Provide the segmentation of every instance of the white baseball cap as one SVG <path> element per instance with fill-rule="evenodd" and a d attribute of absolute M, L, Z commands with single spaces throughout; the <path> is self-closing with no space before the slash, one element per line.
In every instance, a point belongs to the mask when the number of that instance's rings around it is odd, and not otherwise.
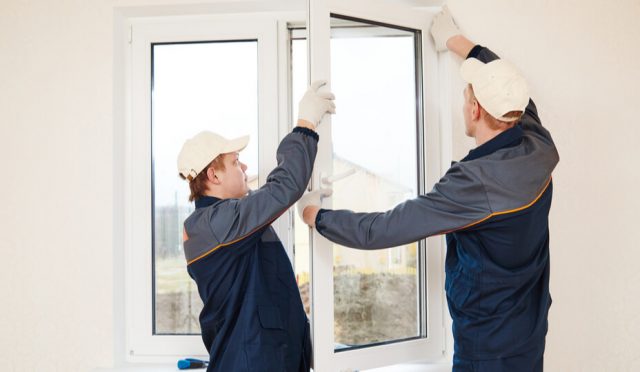
<path fill-rule="evenodd" d="M 463 80 L 472 85 L 475 96 L 482 107 L 493 117 L 501 121 L 508 122 L 518 120 L 518 118 L 503 117 L 506 113 L 513 111 L 524 111 L 529 101 L 529 89 L 526 81 L 514 66 L 510 63 L 502 59 L 497 59 L 485 64 L 479 60 L 474 58 L 468 58 L 462 64 L 460 72 Z"/>
<path fill-rule="evenodd" d="M 208 131 L 204 131 L 199 133 L 192 138 L 185 141 L 179 154 L 177 163 L 179 172 L 182 176 L 188 180 L 192 180 L 212 161 L 221 154 L 241 151 L 247 146 L 249 139 L 249 135 L 229 140 L 217 134 Z"/>

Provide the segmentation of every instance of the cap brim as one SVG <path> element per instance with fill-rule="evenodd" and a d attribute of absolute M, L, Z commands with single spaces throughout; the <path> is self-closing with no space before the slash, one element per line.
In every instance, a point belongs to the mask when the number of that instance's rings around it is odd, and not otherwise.
<path fill-rule="evenodd" d="M 248 135 L 234 139 L 230 140 L 229 140 L 225 146 L 223 152 L 224 153 L 239 152 L 246 148 L 250 138 Z"/>
<path fill-rule="evenodd" d="M 467 58 L 462 64 L 460 69 L 460 73 L 463 80 L 468 83 L 472 83 L 477 75 L 478 71 L 486 64 L 475 58 Z"/>

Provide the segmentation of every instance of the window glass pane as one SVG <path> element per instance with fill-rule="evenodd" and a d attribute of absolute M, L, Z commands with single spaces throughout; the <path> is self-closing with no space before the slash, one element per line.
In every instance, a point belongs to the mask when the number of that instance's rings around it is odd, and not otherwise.
<path fill-rule="evenodd" d="M 331 61 L 332 89 L 339 101 L 339 108 L 333 119 L 332 134 L 334 175 L 353 169 L 356 173 L 334 184 L 333 208 L 360 211 L 384 211 L 417 194 L 419 177 L 418 173 L 416 71 L 415 45 L 417 38 L 414 32 L 332 18 Z M 418 243 L 414 243 L 399 247 L 371 251 L 355 250 L 334 244 L 334 326 L 336 349 L 386 342 L 420 336 L 418 269 Z"/>
<path fill-rule="evenodd" d="M 198 318 L 202 305 L 195 284 L 187 273 L 182 244 L 183 220 L 194 210 L 194 205 L 188 201 L 189 193 L 188 183 L 177 176 L 177 156 L 185 140 L 204 130 L 212 131 L 229 138 L 248 134 L 252 137 L 248 146 L 240 155 L 241 160 L 247 164 L 251 188 L 257 188 L 258 155 L 257 41 L 236 41 L 172 44 L 158 44 L 153 46 L 152 129 L 153 182 L 154 316 L 154 334 L 192 334 L 200 332 Z"/>

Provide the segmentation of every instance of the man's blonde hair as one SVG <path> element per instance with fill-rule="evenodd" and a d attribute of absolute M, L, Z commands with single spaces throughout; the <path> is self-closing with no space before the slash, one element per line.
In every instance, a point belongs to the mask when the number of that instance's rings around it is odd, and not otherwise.
<path fill-rule="evenodd" d="M 504 130 L 509 129 L 516 125 L 520 120 L 523 114 L 523 111 L 511 111 L 502 116 L 509 118 L 517 118 L 517 120 L 507 122 L 499 120 L 495 118 L 485 110 L 477 99 L 474 92 L 472 85 L 468 84 L 470 94 L 470 98 L 476 101 L 480 107 L 484 110 L 487 115 L 487 122 L 490 129 L 494 130 L 498 130 L 502 129 Z"/>

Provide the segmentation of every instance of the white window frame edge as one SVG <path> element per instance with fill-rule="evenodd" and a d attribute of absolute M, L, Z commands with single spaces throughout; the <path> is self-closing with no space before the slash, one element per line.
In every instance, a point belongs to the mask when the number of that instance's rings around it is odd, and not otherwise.
<path fill-rule="evenodd" d="M 428 338 L 426 338 L 345 351 L 335 352 L 333 328 L 325 325 L 334 323 L 333 311 L 323 311 L 323 304 L 329 303 L 333 305 L 333 254 L 329 244 L 321 235 L 314 231 L 311 260 L 314 357 L 316 370 L 325 371 L 373 368 L 415 361 L 434 363 L 442 363 L 447 351 L 446 336 L 445 300 L 443 290 L 444 264 L 444 237 L 433 237 L 426 240 L 427 292 L 432 296 L 426 297 Z M 423 68 L 423 102 L 425 123 L 433 123 L 424 127 L 425 158 L 422 163 L 426 166 L 426 188 L 436 183 L 441 174 L 441 149 L 438 78 L 438 56 L 429 40 L 428 29 L 431 17 L 435 14 L 435 9 L 421 10 L 407 7 L 406 11 L 399 11 L 400 5 L 391 5 L 380 3 L 373 7 L 370 0 L 309 0 L 308 5 L 309 54 L 311 80 L 324 79 L 330 81 L 330 14 L 334 13 L 422 30 L 422 64 L 432 68 Z M 319 174 L 331 174 L 331 154 L 329 141 L 321 141 L 314 174 L 314 185 L 319 185 Z M 319 127 L 321 137 L 330 138 L 330 117 Z M 327 207 L 331 205 L 328 198 Z"/>
<path fill-rule="evenodd" d="M 280 134 L 279 141 L 290 132 L 296 124 L 294 121 L 292 107 L 297 102 L 292 102 L 291 91 L 291 54 L 289 28 L 289 24 L 299 24 L 305 21 L 305 12 L 291 12 L 279 16 L 277 20 L 278 74 L 278 95 L 279 131 Z M 272 224 L 278 233 L 278 235 L 289 257 L 292 267 L 295 271 L 294 242 L 295 239 L 293 225 L 294 217 L 293 213 L 297 213 L 294 205 L 287 212 L 283 214 Z"/>
<path fill-rule="evenodd" d="M 126 362 L 175 362 L 176 357 L 206 355 L 200 335 L 152 335 L 152 306 L 151 249 L 133 249 L 139 247 L 150 248 L 152 243 L 151 228 L 150 166 L 151 162 L 150 123 L 150 44 L 158 42 L 202 41 L 209 40 L 258 39 L 259 113 L 259 155 L 260 159 L 259 180 L 262 184 L 269 171 L 275 167 L 273 152 L 279 140 L 277 96 L 267 93 L 277 88 L 276 24 L 272 14 L 218 15 L 143 18 L 133 17 L 123 22 L 125 27 L 133 29 L 131 48 L 126 54 L 125 81 L 127 100 L 125 104 L 125 127 L 122 135 L 124 144 L 123 189 L 124 222 L 123 235 L 125 275 L 125 342 Z"/>
<path fill-rule="evenodd" d="M 440 113 L 439 127 L 440 149 L 440 161 L 438 174 L 432 174 L 431 184 L 435 184 L 444 172 L 450 168 L 453 158 L 453 112 L 460 109 L 453 106 L 454 82 L 454 77 L 459 79 L 457 73 L 452 53 L 438 53 L 438 90 L 432 91 L 431 95 L 435 95 L 437 99 L 431 104 L 441 108 Z M 447 304 L 446 294 L 443 286 L 440 290 L 443 306 L 443 320 L 445 335 L 445 345 L 443 356 L 449 364 L 452 360 L 454 347 L 452 329 L 452 320 L 448 311 Z M 439 237 L 442 255 L 440 264 L 443 269 L 445 267 L 446 251 L 446 242 L 444 236 Z M 445 276 L 444 269 L 441 274 L 442 282 L 444 284 Z M 440 11 L 441 7 L 432 12 L 435 14 Z M 438 165 L 434 164 L 435 169 Z"/>

